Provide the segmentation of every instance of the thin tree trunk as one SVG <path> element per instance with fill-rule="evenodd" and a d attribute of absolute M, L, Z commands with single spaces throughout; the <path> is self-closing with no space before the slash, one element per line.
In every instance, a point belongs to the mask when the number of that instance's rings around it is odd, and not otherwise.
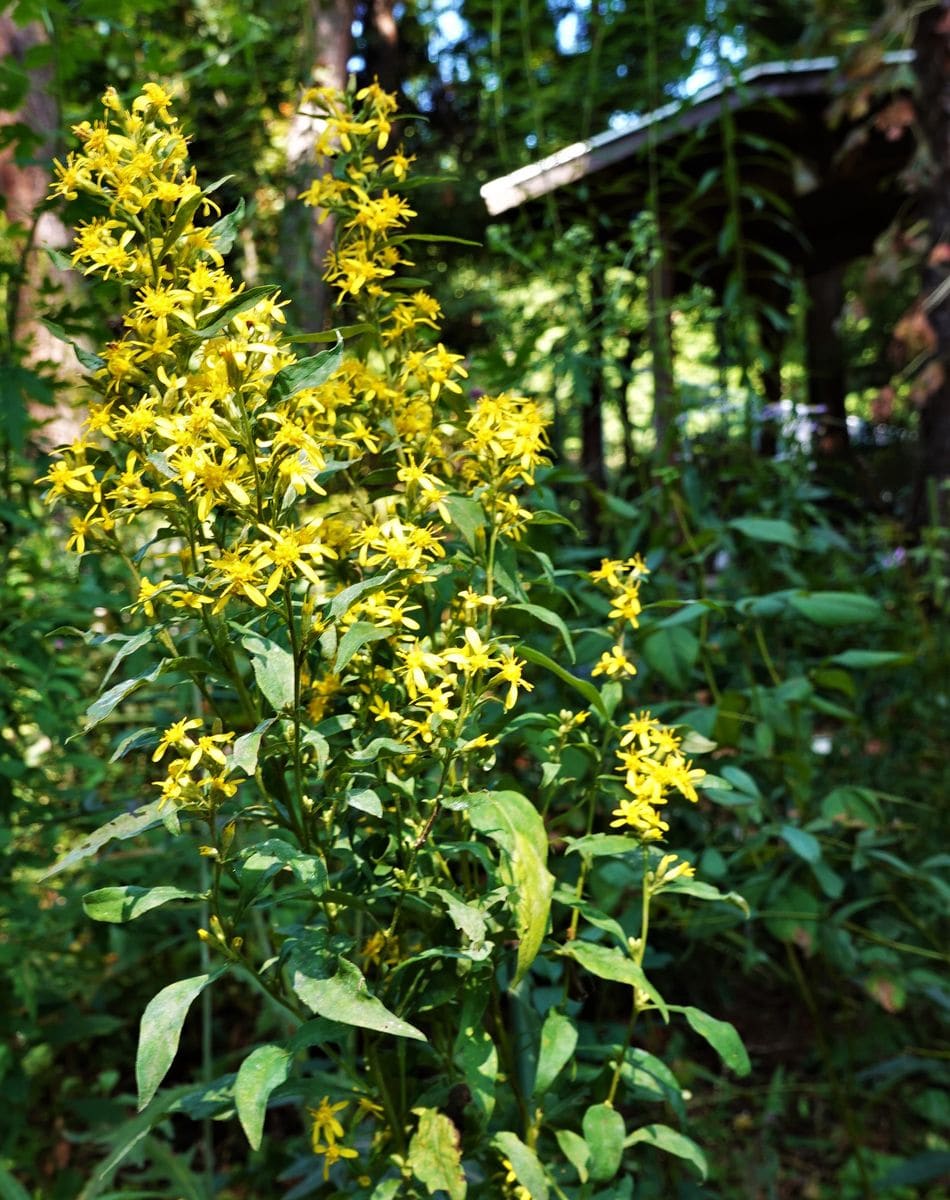
<path fill-rule="evenodd" d="M 930 246 L 941 250 L 931 254 L 922 276 L 923 303 L 936 337 L 934 385 L 922 406 L 919 430 L 919 463 L 913 515 L 918 526 L 937 519 L 942 525 L 950 524 L 950 294 L 950 145 L 950 0 L 944 0 L 919 14 L 914 39 L 918 85 L 918 120 L 928 154 L 930 170 L 921 194 L 921 209 L 929 224 Z"/>
<path fill-rule="evenodd" d="M 849 451 L 849 440 L 846 417 L 844 364 L 837 326 L 844 300 L 843 267 L 837 266 L 809 276 L 806 281 L 808 304 L 806 319 L 806 352 L 809 405 L 818 411 L 815 423 L 815 442 L 816 456 L 828 460 L 839 459 Z"/>
<path fill-rule="evenodd" d="M 325 328 L 329 306 L 329 291 L 323 279 L 325 259 L 333 243 L 333 219 L 318 223 L 318 211 L 302 206 L 297 199 L 324 165 L 316 160 L 313 147 L 320 125 L 320 119 L 304 112 L 297 112 L 291 120 L 287 141 L 287 165 L 288 183 L 281 232 L 281 257 L 286 288 L 294 303 L 294 322 L 304 330 L 314 332 Z M 320 85 L 344 88 L 347 81 L 347 66 L 352 50 L 352 26 L 354 15 L 354 0 L 309 0 L 303 7 L 304 31 L 303 44 L 304 74 Z"/>
<path fill-rule="evenodd" d="M 674 454 L 678 441 L 676 418 L 678 408 L 673 365 L 674 357 L 672 325 L 673 277 L 663 236 L 660 230 L 660 251 L 648 275 L 649 338 L 652 358 L 653 393 L 653 417 L 658 462 L 662 464 L 670 460 Z"/>

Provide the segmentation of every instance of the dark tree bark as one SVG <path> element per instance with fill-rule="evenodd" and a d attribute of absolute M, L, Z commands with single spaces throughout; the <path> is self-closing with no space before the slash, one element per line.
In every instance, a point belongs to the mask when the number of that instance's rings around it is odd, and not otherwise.
<path fill-rule="evenodd" d="M 806 357 L 809 405 L 818 411 L 815 423 L 815 455 L 825 460 L 835 460 L 846 454 L 849 448 L 845 401 L 846 386 L 843 354 L 837 326 L 844 300 L 843 266 L 836 266 L 808 276 L 806 280 L 808 307 L 806 318 Z"/>
<path fill-rule="evenodd" d="M 936 518 L 943 525 L 950 523 L 950 82 L 950 0 L 945 0 L 924 10 L 918 17 L 914 38 L 918 87 L 918 120 L 926 154 L 926 173 L 921 194 L 922 215 L 928 220 L 931 253 L 923 273 L 923 308 L 927 311 L 936 339 L 935 360 L 939 369 L 931 374 L 935 384 L 924 401 L 920 416 L 919 474 L 915 491 L 914 517 L 917 524 L 925 524 Z"/>
<path fill-rule="evenodd" d="M 287 144 L 288 185 L 281 230 L 281 259 L 286 288 L 294 303 L 294 322 L 309 333 L 324 329 L 329 310 L 329 291 L 323 279 L 324 262 L 333 242 L 333 224 L 330 218 L 319 224 L 316 211 L 300 205 L 298 198 L 323 165 L 315 160 L 313 146 L 319 126 L 317 118 L 298 112 L 291 121 Z M 352 26 L 354 15 L 354 0 L 308 0 L 302 9 L 304 22 L 303 41 L 304 77 L 320 85 L 344 88 L 347 81 L 347 65 L 352 52 Z"/>

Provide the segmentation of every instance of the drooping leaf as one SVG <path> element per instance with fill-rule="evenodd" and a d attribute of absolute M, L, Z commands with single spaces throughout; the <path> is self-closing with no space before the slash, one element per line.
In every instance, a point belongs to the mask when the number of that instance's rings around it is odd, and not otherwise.
<path fill-rule="evenodd" d="M 451 1200 L 464 1200 L 467 1193 L 467 1184 L 461 1164 L 459 1131 L 449 1117 L 431 1108 L 420 1107 L 412 1110 L 419 1119 L 418 1127 L 410 1142 L 408 1150 L 408 1162 L 414 1176 L 425 1185 L 430 1195 L 442 1191 L 446 1192 Z"/>
<path fill-rule="evenodd" d="M 608 716 L 597 688 L 587 681 L 579 678 L 561 666 L 548 656 L 530 646 L 520 642 L 516 648 L 518 655 L 531 662 L 546 669 L 566 683 L 583 696 L 587 703 L 598 711 L 604 718 Z"/>
<path fill-rule="evenodd" d="M 106 365 L 106 360 L 83 347 L 70 337 L 61 326 L 47 319 L 41 318 L 41 322 L 59 340 L 72 347 L 80 364 L 89 370 L 97 371 Z"/>
<path fill-rule="evenodd" d="M 549 1189 L 543 1168 L 534 1150 L 525 1145 L 515 1133 L 507 1131 L 496 1134 L 492 1143 L 509 1162 L 519 1184 L 526 1188 L 532 1200 L 549 1200 Z"/>
<path fill-rule="evenodd" d="M 214 972 L 178 981 L 162 989 L 147 1005 L 141 1020 L 135 1068 L 138 1093 L 138 1107 L 141 1111 L 152 1099 L 170 1067 L 178 1048 L 183 1024 L 191 1004 L 210 983 L 227 969 L 221 968 Z"/>
<path fill-rule="evenodd" d="M 392 1013 L 369 990 L 365 979 L 356 965 L 297 939 L 290 948 L 288 959 L 291 970 L 293 991 L 312 1012 L 338 1022 L 389 1034 L 424 1041 L 426 1036 L 415 1027 Z"/>
<path fill-rule="evenodd" d="M 292 1053 L 279 1045 L 269 1044 L 257 1048 L 244 1060 L 239 1069 L 234 1084 L 234 1100 L 238 1116 L 252 1149 L 257 1150 L 261 1145 L 266 1108 L 271 1093 L 288 1078 L 292 1060 Z"/>
<path fill-rule="evenodd" d="M 714 886 L 702 881 L 682 876 L 663 886 L 662 891 L 689 895 L 705 901 L 729 903 L 735 905 L 748 917 L 750 913 L 748 902 L 738 893 L 734 892 L 723 893 Z"/>
<path fill-rule="evenodd" d="M 605 1182 L 613 1178 L 619 1169 L 623 1155 L 626 1129 L 623 1117 L 610 1104 L 602 1103 L 588 1107 L 583 1117 L 582 1126 L 585 1141 L 590 1151 L 590 1175 L 595 1181 Z"/>
<path fill-rule="evenodd" d="M 248 776 L 252 776 L 256 772 L 262 739 L 267 730 L 275 723 L 275 718 L 267 718 L 259 723 L 254 729 L 235 740 L 231 757 L 231 769 L 241 770 Z"/>
<path fill-rule="evenodd" d="M 669 1011 L 667 1004 L 647 978 L 642 968 L 620 950 L 579 939 L 563 945 L 560 953 L 574 959 L 583 967 L 599 978 L 621 983 L 640 989 L 650 997 L 666 1021 Z"/>
<path fill-rule="evenodd" d="M 198 898 L 196 893 L 169 886 L 150 888 L 129 885 L 107 887 L 88 893 L 83 898 L 83 910 L 91 919 L 108 923 L 125 923 L 173 900 L 192 900 Z"/>
<path fill-rule="evenodd" d="M 503 850 L 502 875 L 513 890 L 513 907 L 519 941 L 513 987 L 521 980 L 539 951 L 548 923 L 554 878 L 546 868 L 548 841 L 543 821 L 531 802 L 519 793 L 511 791 L 477 793 L 469 798 L 469 818 L 473 828 L 491 838 Z"/>
<path fill-rule="evenodd" d="M 555 1135 L 560 1149 L 564 1156 L 574 1167 L 582 1184 L 587 1182 L 589 1177 L 588 1166 L 590 1159 L 590 1152 L 587 1142 L 578 1134 L 570 1130 L 555 1130 Z"/>
<path fill-rule="evenodd" d="M 558 614 L 543 606 L 531 603 L 516 603 L 507 606 L 505 611 L 518 611 L 526 613 L 542 623 L 550 626 L 557 630 L 561 637 L 570 660 L 573 664 L 575 660 L 574 647 L 570 632 L 564 621 Z"/>
<path fill-rule="evenodd" d="M 111 840 L 123 840 L 136 836 L 162 823 L 161 800 L 156 800 L 129 813 L 124 813 L 108 822 L 86 838 L 39 877 L 40 881 L 44 881 L 94 854 Z"/>
<path fill-rule="evenodd" d="M 578 1031 L 573 1021 L 569 1017 L 552 1008 L 546 1016 L 541 1032 L 538 1060 L 532 1095 L 534 1099 L 539 1099 L 544 1095 L 560 1072 L 573 1058 L 578 1039 Z"/>
<path fill-rule="evenodd" d="M 318 387 L 329 379 L 338 367 L 342 359 L 343 347 L 343 339 L 338 336 L 336 344 L 331 348 L 298 360 L 281 369 L 274 377 L 269 393 L 269 398 L 274 404 L 285 402 L 301 391 Z"/>
<path fill-rule="evenodd" d="M 88 732 L 108 717 L 122 701 L 135 690 L 157 679 L 166 664 L 162 662 L 149 671 L 129 680 L 125 680 L 115 685 L 100 696 L 87 708 L 83 722 L 83 732 Z"/>
<path fill-rule="evenodd" d="M 725 1066 L 741 1077 L 747 1075 L 751 1069 L 749 1057 L 740 1037 L 734 1026 L 728 1022 L 717 1019 L 694 1007 L 676 1007 L 674 1011 L 681 1011 L 692 1029 L 707 1041 L 718 1054 Z"/>
<path fill-rule="evenodd" d="M 668 1126 L 661 1124 L 652 1124 L 640 1128 L 626 1138 L 625 1145 L 629 1147 L 640 1144 L 649 1145 L 690 1162 L 695 1168 L 701 1180 L 705 1180 L 708 1170 L 705 1156 L 700 1148 L 689 1138 Z"/>

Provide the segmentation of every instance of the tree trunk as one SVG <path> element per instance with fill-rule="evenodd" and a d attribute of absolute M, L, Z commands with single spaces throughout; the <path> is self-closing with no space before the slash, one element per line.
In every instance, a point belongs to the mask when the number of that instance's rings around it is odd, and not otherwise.
<path fill-rule="evenodd" d="M 921 193 L 921 211 L 929 225 L 929 240 L 932 250 L 922 276 L 923 302 L 936 338 L 935 361 L 937 369 L 930 372 L 933 383 L 921 409 L 919 432 L 919 462 L 913 516 L 918 525 L 930 523 L 950 524 L 950 116 L 950 0 L 925 9 L 918 17 L 914 39 L 918 85 L 918 120 L 927 155 L 929 169 Z"/>
<path fill-rule="evenodd" d="M 281 258 L 286 291 L 294 302 L 293 317 L 295 324 L 311 333 L 325 328 L 329 307 L 329 290 L 323 279 L 324 263 L 333 242 L 333 219 L 318 223 L 316 210 L 300 205 L 298 198 L 325 164 L 316 161 L 313 147 L 320 125 L 320 119 L 306 113 L 296 113 L 291 121 L 287 141 L 287 165 L 288 183 L 281 230 Z M 347 65 L 351 54 L 354 0 L 309 0 L 303 7 L 304 31 L 303 44 L 304 74 L 318 84 L 343 89 L 347 81 Z"/>
<path fill-rule="evenodd" d="M 839 459 L 849 451 L 849 441 L 846 417 L 844 364 L 837 326 L 844 300 L 843 267 L 837 266 L 808 276 L 806 283 L 808 305 L 806 319 L 806 356 L 809 405 L 816 411 L 814 423 L 815 455 L 827 461 Z"/>
<path fill-rule="evenodd" d="M 673 458 L 679 439 L 676 419 L 678 407 L 673 365 L 674 361 L 672 322 L 672 311 L 674 294 L 673 275 L 665 242 L 661 230 L 658 235 L 660 244 L 657 259 L 648 274 L 649 339 L 652 359 L 653 397 L 653 419 L 656 441 L 656 457 L 659 465 L 664 465 Z"/>

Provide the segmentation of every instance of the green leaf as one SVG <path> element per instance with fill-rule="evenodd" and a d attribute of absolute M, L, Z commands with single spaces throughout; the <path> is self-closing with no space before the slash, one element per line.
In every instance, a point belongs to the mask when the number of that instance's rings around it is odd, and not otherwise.
<path fill-rule="evenodd" d="M 576 1133 L 570 1130 L 556 1130 L 555 1135 L 560 1149 L 564 1156 L 574 1167 L 582 1184 L 586 1183 L 589 1177 L 587 1168 L 590 1158 L 590 1152 L 587 1142 Z"/>
<path fill-rule="evenodd" d="M 292 974 L 292 988 L 301 1001 L 314 1013 L 344 1024 L 417 1040 L 427 1041 L 423 1033 L 388 1010 L 368 989 L 365 978 L 357 967 L 344 958 L 333 963 L 334 956 L 294 938 L 288 959 Z"/>
<path fill-rule="evenodd" d="M 908 663 L 912 661 L 912 655 L 897 652 L 853 649 L 831 656 L 830 661 L 849 669 L 871 669 Z"/>
<path fill-rule="evenodd" d="M 458 529 L 466 543 L 473 551 L 477 548 L 479 532 L 484 529 L 486 522 L 486 515 L 481 505 L 471 497 L 455 494 L 445 495 L 442 502 L 448 511 L 453 525 Z"/>
<path fill-rule="evenodd" d="M 285 367 L 274 376 L 269 392 L 269 400 L 274 403 L 285 402 L 301 391 L 318 387 L 329 379 L 339 366 L 342 359 L 343 347 L 343 339 L 338 336 L 336 344 L 331 348 L 301 359 Z"/>
<path fill-rule="evenodd" d="M 708 1042 L 717 1053 L 726 1067 L 741 1077 L 749 1074 L 751 1066 L 747 1052 L 738 1033 L 733 1025 L 728 1022 L 717 1019 L 694 1007 L 683 1007 L 673 1006 L 673 1010 L 682 1012 L 691 1028 Z"/>
<path fill-rule="evenodd" d="M 503 851 L 502 877 L 513 888 L 514 912 L 518 937 L 517 964 L 512 986 L 516 986 L 524 976 L 539 951 L 548 923 L 554 879 L 547 869 L 548 838 L 543 821 L 531 802 L 519 793 L 510 791 L 476 793 L 470 797 L 468 815 L 473 828 L 491 838 Z"/>
<path fill-rule="evenodd" d="M 206 315 L 193 334 L 200 339 L 207 339 L 220 333 L 239 314 L 255 306 L 263 299 L 276 293 L 279 289 L 273 285 L 262 285 L 244 291 Z"/>
<path fill-rule="evenodd" d="M 798 592 L 790 594 L 789 601 L 794 609 L 813 622 L 826 627 L 843 627 L 874 622 L 880 618 L 882 611 L 879 601 L 869 596 L 857 593 L 827 591 L 829 592 Z"/>
<path fill-rule="evenodd" d="M 275 722 L 275 718 L 267 718 L 259 723 L 253 730 L 243 735 L 235 740 L 231 757 L 231 765 L 232 769 L 243 771 L 247 776 L 252 776 L 256 772 L 262 738 L 266 732 Z"/>
<path fill-rule="evenodd" d="M 106 365 L 106 360 L 96 354 L 89 351 L 70 338 L 61 325 L 41 317 L 40 322 L 60 341 L 72 347 L 80 364 L 89 370 L 97 371 Z"/>
<path fill-rule="evenodd" d="M 897 1188 L 915 1187 L 943 1177 L 950 1177 L 950 1151 L 944 1149 L 924 1151 L 896 1165 L 874 1181 L 873 1192 L 883 1194 Z"/>
<path fill-rule="evenodd" d="M 590 1175 L 595 1181 L 604 1182 L 614 1178 L 622 1161 L 626 1129 L 623 1117 L 609 1104 L 603 1103 L 590 1106 L 585 1112 L 582 1124 L 584 1139 L 590 1149 Z"/>
<path fill-rule="evenodd" d="M 294 679 L 294 662 L 292 653 L 268 639 L 255 634 L 250 634 L 242 638 L 242 644 L 251 656 L 252 665 L 258 688 L 277 713 L 292 706 L 295 698 Z"/>
<path fill-rule="evenodd" d="M 138 1107 L 140 1111 L 151 1101 L 171 1065 L 178 1048 L 183 1024 L 190 1006 L 207 985 L 223 973 L 226 968 L 221 968 L 215 972 L 178 981 L 162 989 L 147 1005 L 141 1020 L 135 1068 L 138 1093 Z"/>
<path fill-rule="evenodd" d="M 347 793 L 346 800 L 347 806 L 377 817 L 383 817 L 383 810 L 382 803 L 377 793 L 369 788 L 360 788 Z"/>
<path fill-rule="evenodd" d="M 160 810 L 161 800 L 156 800 L 129 813 L 124 813 L 108 822 L 82 841 L 38 878 L 42 882 L 94 854 L 111 840 L 123 840 L 136 836 L 163 822 Z"/>
<path fill-rule="evenodd" d="M 699 655 L 700 642 L 688 629 L 678 626 L 671 628 L 661 628 L 645 638 L 641 647 L 644 660 L 669 683 L 680 690 L 688 688 L 691 677 L 692 669 Z"/>
<path fill-rule="evenodd" d="M 321 895 L 327 887 L 328 875 L 323 858 L 315 854 L 306 854 L 290 843 L 278 838 L 271 838 L 255 844 L 242 852 L 241 877 L 247 878 L 252 887 L 257 888 L 284 869 L 290 870 L 301 885 L 305 887 L 315 896 Z"/>
<path fill-rule="evenodd" d="M 497 1134 L 491 1143 L 510 1163 L 519 1184 L 526 1188 L 532 1200 L 549 1200 L 549 1189 L 543 1168 L 535 1152 L 524 1144 L 514 1133 L 505 1131 Z"/>
<path fill-rule="evenodd" d="M 685 1123 L 686 1117 L 682 1091 L 675 1076 L 668 1066 L 660 1059 L 641 1048 L 630 1047 L 626 1050 L 622 1076 L 625 1084 L 655 1100 L 669 1103 L 680 1120 Z"/>
<path fill-rule="evenodd" d="M 578 853 L 587 858 L 622 855 L 640 851 L 640 844 L 631 838 L 620 834 L 603 834 L 599 833 L 586 835 L 578 838 L 566 837 L 567 848 L 566 853 Z"/>
<path fill-rule="evenodd" d="M 491 1037 L 484 1026 L 483 1017 L 488 997 L 474 988 L 470 987 L 466 990 L 453 1051 L 453 1058 L 461 1071 L 471 1096 L 471 1103 L 481 1127 L 487 1126 L 495 1107 L 496 1099 L 495 1093 L 498 1071 L 498 1055 Z"/>
<path fill-rule="evenodd" d="M 347 339 L 365 333 L 374 331 L 375 327 L 372 323 L 361 322 L 338 327 L 332 330 L 312 333 L 296 333 L 287 335 L 287 340 L 294 343 L 321 344 L 335 341 L 339 338 Z"/>
<path fill-rule="evenodd" d="M 115 685 L 99 697 L 89 707 L 84 715 L 83 732 L 88 732 L 107 718 L 124 699 L 135 690 L 157 679 L 165 665 L 163 661 L 151 670 L 132 679 L 123 681 Z"/>
<path fill-rule="evenodd" d="M 337 593 L 328 604 L 326 614 L 330 621 L 337 621 L 348 612 L 351 606 L 365 594 L 383 588 L 401 572 L 394 570 L 355 583 Z"/>
<path fill-rule="evenodd" d="M 467 1185 L 461 1163 L 459 1131 L 450 1118 L 434 1109 L 422 1107 L 411 1110 L 419 1119 L 418 1127 L 410 1142 L 408 1150 L 408 1163 L 413 1175 L 425 1185 L 430 1195 L 442 1191 L 446 1192 L 451 1200 L 463 1200 L 467 1192 Z"/>
<path fill-rule="evenodd" d="M 761 518 L 736 518 L 729 522 L 729 527 L 756 541 L 781 544 L 794 548 L 799 546 L 800 540 L 797 530 L 787 521 L 781 519 Z"/>
<path fill-rule="evenodd" d="M 779 835 L 797 855 L 806 861 L 813 864 L 819 861 L 822 853 L 819 841 L 810 833 L 795 826 L 787 824 L 780 828 Z"/>
<path fill-rule="evenodd" d="M 225 215 L 212 225 L 210 231 L 210 240 L 219 253 L 225 255 L 230 253 L 245 217 L 245 206 L 243 198 L 239 198 L 236 208 L 232 212 Z"/>
<path fill-rule="evenodd" d="M 570 1018 L 554 1009 L 550 1009 L 546 1017 L 541 1031 L 538 1061 L 532 1095 L 533 1099 L 539 1099 L 545 1094 L 559 1073 L 573 1057 L 578 1039 L 578 1031 Z"/>
<path fill-rule="evenodd" d="M 452 892 L 442 888 L 431 888 L 430 891 L 442 900 L 454 925 L 461 932 L 471 941 L 477 943 L 484 941 L 486 934 L 486 922 L 485 915 L 480 909 L 464 902 Z"/>
<path fill-rule="evenodd" d="M 544 668 L 566 683 L 583 696 L 589 705 L 595 708 L 607 720 L 608 715 L 597 688 L 590 683 L 575 676 L 548 656 L 528 645 L 521 643 L 517 647 L 517 653 L 526 660 Z"/>
<path fill-rule="evenodd" d="M 102 888 L 86 894 L 83 898 L 83 909 L 87 916 L 94 920 L 109 923 L 125 923 L 173 900 L 192 900 L 198 898 L 197 894 L 174 887 L 163 887 L 147 888 L 129 885 Z"/>
<path fill-rule="evenodd" d="M 367 622 L 358 621 L 348 628 L 339 641 L 333 672 L 338 674 L 361 648 L 371 642 L 387 638 L 392 633 L 392 629 L 387 627 L 380 627 Z"/>
<path fill-rule="evenodd" d="M 624 984 L 640 989 L 651 998 L 664 1019 L 668 1021 L 669 1007 L 647 978 L 642 968 L 619 950 L 580 939 L 568 943 L 558 952 L 574 959 L 583 967 L 599 978 Z"/>
<path fill-rule="evenodd" d="M 234 1098 L 237 1114 L 252 1149 L 256 1150 L 260 1148 L 267 1105 L 271 1093 L 288 1078 L 293 1057 L 289 1050 L 274 1044 L 257 1047 L 244 1061 L 239 1069 L 234 1084 Z"/>
<path fill-rule="evenodd" d="M 16 1178 L 0 1165 L 0 1200 L 32 1200 L 29 1194 Z"/>
<path fill-rule="evenodd" d="M 701 1180 L 705 1180 L 708 1170 L 705 1156 L 700 1148 L 689 1138 L 663 1124 L 652 1124 L 639 1129 L 626 1138 L 625 1145 L 629 1147 L 639 1144 L 649 1145 L 690 1162 L 696 1169 Z"/>
<path fill-rule="evenodd" d="M 520 611 L 532 616 L 537 620 L 556 629 L 560 633 L 571 662 L 575 662 L 575 653 L 571 635 L 563 619 L 556 613 L 542 606 L 530 603 L 517 603 L 506 606 L 505 611 Z"/>
<path fill-rule="evenodd" d="M 714 886 L 702 881 L 681 876 L 670 883 L 662 886 L 661 891 L 689 895 L 705 901 L 729 903 L 734 905 L 742 911 L 747 918 L 750 914 L 750 909 L 748 903 L 739 893 L 733 892 L 723 893 Z"/>

